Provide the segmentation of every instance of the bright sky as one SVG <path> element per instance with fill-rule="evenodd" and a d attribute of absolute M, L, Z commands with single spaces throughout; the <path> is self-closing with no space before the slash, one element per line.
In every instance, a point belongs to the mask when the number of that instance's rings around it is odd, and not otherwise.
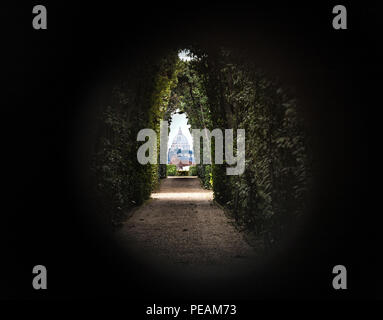
<path fill-rule="evenodd" d="M 183 49 L 185 50 L 181 50 L 178 54 L 179 59 L 181 59 L 183 61 L 190 61 L 192 58 L 187 55 L 191 52 L 189 50 Z"/>
<path fill-rule="evenodd" d="M 181 114 L 176 113 L 172 115 L 172 121 L 170 126 L 170 130 L 168 144 L 168 149 L 169 149 L 174 138 L 177 134 L 180 127 L 183 134 L 187 139 L 190 145 L 191 149 L 192 149 L 193 144 L 192 143 L 192 137 L 189 131 L 190 125 L 187 124 L 187 118 L 185 113 Z M 179 112 L 179 109 L 177 109 L 176 112 Z"/>
<path fill-rule="evenodd" d="M 190 145 L 191 149 L 192 150 L 193 150 L 192 137 L 189 131 L 190 125 L 187 124 L 187 118 L 185 113 L 181 114 L 175 113 L 172 116 L 172 122 L 170 128 L 169 138 L 168 143 L 168 149 L 169 149 L 174 138 L 177 134 L 180 127 L 183 134 L 187 139 Z M 189 50 L 185 49 L 180 51 L 179 50 L 178 57 L 183 61 L 190 61 L 192 58 L 187 55 L 191 52 Z M 179 109 L 177 109 L 176 112 L 179 112 Z"/>

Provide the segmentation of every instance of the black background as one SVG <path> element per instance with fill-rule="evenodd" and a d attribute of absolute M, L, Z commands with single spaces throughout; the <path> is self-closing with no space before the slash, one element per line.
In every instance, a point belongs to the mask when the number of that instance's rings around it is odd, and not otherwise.
<path fill-rule="evenodd" d="M 37 299 L 118 297 L 158 303 L 162 301 L 195 301 L 199 299 L 224 300 L 271 298 L 339 299 L 376 297 L 377 279 L 373 274 L 378 254 L 378 243 L 372 232 L 371 221 L 378 212 L 371 209 L 370 164 L 369 155 L 370 131 L 367 124 L 373 116 L 369 99 L 377 75 L 378 11 L 374 4 L 343 3 L 348 11 L 348 30 L 332 29 L 332 7 L 338 3 L 297 4 L 241 4 L 235 0 L 234 4 L 193 2 L 169 4 L 144 2 L 137 4 L 118 5 L 108 2 L 102 4 L 32 3 L 2 11 L 6 69 L 6 103 L 2 107 L 2 174 L 3 196 L 2 215 L 7 222 L 1 226 L 6 248 L 1 261 L 7 275 L 3 295 L 9 298 Z M 155 269 L 145 268 L 122 254 L 92 218 L 92 212 L 84 188 L 80 186 L 80 165 L 86 156 L 86 148 L 79 147 L 93 114 L 88 101 L 96 101 L 98 89 L 122 77 L 136 58 L 154 51 L 162 52 L 164 48 L 184 46 L 197 41 L 253 48 L 254 57 L 268 71 L 279 76 L 288 85 L 294 86 L 309 115 L 319 176 L 312 218 L 293 246 L 282 252 L 260 277 L 236 283 L 202 284 L 178 283 L 159 276 Z M 332 287 L 332 267 L 341 263 L 348 268 L 348 290 L 335 291 Z M 32 287 L 32 267 L 39 263 L 48 268 L 48 290 L 35 291 Z M 32 7 L 37 4 L 46 4 L 48 13 L 48 30 L 32 29 Z"/>

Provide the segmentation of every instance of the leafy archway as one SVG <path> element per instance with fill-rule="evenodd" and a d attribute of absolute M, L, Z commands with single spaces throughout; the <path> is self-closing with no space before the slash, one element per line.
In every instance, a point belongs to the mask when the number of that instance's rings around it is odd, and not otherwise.
<path fill-rule="evenodd" d="M 113 88 L 111 104 L 105 108 L 100 118 L 100 128 L 93 166 L 96 194 L 102 195 L 102 206 L 108 213 L 109 220 L 113 223 L 123 219 L 123 214 L 149 197 L 152 190 L 157 187 L 160 179 L 166 177 L 166 166 L 157 164 L 143 166 L 137 163 L 136 152 L 139 145 L 136 141 L 137 132 L 143 128 L 151 128 L 156 131 L 159 140 L 159 124 L 162 119 L 169 121 L 176 108 L 187 113 L 191 128 L 226 129 L 246 129 L 246 168 L 244 174 L 237 176 L 226 176 L 226 165 L 197 165 L 197 172 L 205 188 L 213 188 L 215 200 L 231 212 L 238 224 L 250 230 L 262 238 L 267 245 L 275 243 L 283 234 L 285 229 L 307 210 L 311 176 L 309 143 L 299 105 L 290 90 L 282 86 L 279 80 L 271 77 L 257 66 L 245 52 L 227 48 L 203 48 L 191 45 L 188 49 L 193 59 L 186 61 L 179 60 L 176 49 L 155 60 L 144 60 L 119 84 Z M 214 141 L 211 148 L 214 154 Z"/>

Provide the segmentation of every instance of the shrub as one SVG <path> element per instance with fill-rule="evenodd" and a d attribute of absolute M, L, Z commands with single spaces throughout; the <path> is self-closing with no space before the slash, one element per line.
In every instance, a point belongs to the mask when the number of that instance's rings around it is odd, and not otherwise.
<path fill-rule="evenodd" d="M 167 176 L 176 176 L 177 172 L 176 167 L 176 165 L 171 164 L 167 164 Z"/>
<path fill-rule="evenodd" d="M 160 179 L 166 178 L 167 174 L 167 165 L 165 164 L 161 164 L 158 166 L 159 174 L 158 172 Z"/>
<path fill-rule="evenodd" d="M 197 167 L 195 166 L 190 166 L 188 175 L 191 176 L 197 176 Z"/>
<path fill-rule="evenodd" d="M 212 129 L 236 128 L 246 130 L 246 153 L 245 172 L 239 176 L 226 176 L 225 165 L 197 164 L 197 173 L 204 187 L 213 190 L 215 200 L 233 213 L 238 223 L 265 237 L 265 241 L 270 245 L 280 239 L 289 225 L 295 221 L 306 211 L 309 204 L 311 185 L 311 157 L 309 153 L 310 147 L 300 103 L 294 96 L 294 91 L 284 87 L 277 78 L 272 77 L 257 67 L 246 53 L 224 49 L 210 52 L 195 48 L 195 54 L 201 58 L 184 63 L 183 68 L 178 75 L 177 94 L 183 97 L 183 111 L 187 113 L 191 128 L 205 128 Z M 211 142 L 212 159 L 215 151 L 215 142 Z M 236 148 L 234 139 L 234 153 Z"/>
<path fill-rule="evenodd" d="M 137 160 L 137 149 L 142 144 L 136 141 L 138 131 L 143 128 L 150 128 L 159 134 L 160 126 L 158 119 L 163 118 L 169 101 L 172 88 L 176 83 L 176 70 L 177 54 L 174 53 L 165 58 L 153 58 L 150 63 L 144 63 L 146 58 L 135 67 L 131 68 L 130 73 L 114 83 L 106 94 L 105 103 L 100 104 L 97 122 L 92 137 L 95 141 L 90 165 L 91 174 L 90 178 L 93 186 L 92 195 L 99 211 L 99 216 L 107 223 L 113 226 L 119 224 L 124 217 L 124 213 L 136 206 L 142 204 L 144 200 L 149 198 L 150 194 L 159 183 L 159 178 L 164 176 L 164 171 L 159 164 L 140 165 Z"/>

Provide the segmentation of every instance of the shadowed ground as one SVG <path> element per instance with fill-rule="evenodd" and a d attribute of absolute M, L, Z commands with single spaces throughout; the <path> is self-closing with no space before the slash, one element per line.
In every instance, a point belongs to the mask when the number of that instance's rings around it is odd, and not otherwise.
<path fill-rule="evenodd" d="M 253 248 L 248 245 L 239 231 L 235 229 L 231 221 L 220 208 L 213 203 L 213 195 L 211 191 L 202 189 L 198 177 L 170 177 L 162 181 L 159 191 L 152 194 L 151 199 L 135 212 L 125 223 L 117 235 L 120 242 L 144 262 L 167 273 L 175 271 L 183 276 L 225 276 L 238 272 L 237 268 L 252 270 L 250 262 L 255 256 Z"/>

